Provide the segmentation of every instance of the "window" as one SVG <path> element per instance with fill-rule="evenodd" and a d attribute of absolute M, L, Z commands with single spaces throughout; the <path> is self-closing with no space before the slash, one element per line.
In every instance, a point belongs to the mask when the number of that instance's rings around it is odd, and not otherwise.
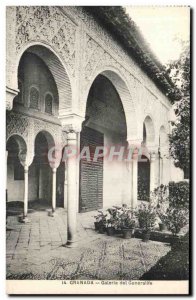
<path fill-rule="evenodd" d="M 47 95 L 46 93 L 45 100 L 45 112 L 49 114 L 52 114 L 53 98 L 52 95 L 48 93 Z"/>
<path fill-rule="evenodd" d="M 30 107 L 34 109 L 38 109 L 39 103 L 39 92 L 37 88 L 33 87 L 31 87 L 30 92 Z"/>
<path fill-rule="evenodd" d="M 15 163 L 14 166 L 14 178 L 15 182 L 17 180 L 24 180 L 24 170 L 23 166 L 19 163 Z"/>

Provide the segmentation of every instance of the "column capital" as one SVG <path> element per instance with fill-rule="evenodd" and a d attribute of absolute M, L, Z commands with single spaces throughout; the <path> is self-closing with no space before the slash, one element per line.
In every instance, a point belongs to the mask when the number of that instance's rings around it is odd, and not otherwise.
<path fill-rule="evenodd" d="M 18 156 L 20 161 L 20 163 L 24 166 L 22 167 L 27 168 L 31 165 L 32 161 L 33 163 L 34 153 L 27 152 L 22 150 L 22 152 L 21 150 Z"/>
<path fill-rule="evenodd" d="M 153 151 L 151 151 L 150 154 L 150 160 L 153 161 L 156 159 L 157 152 Z"/>
<path fill-rule="evenodd" d="M 66 132 L 67 134 L 67 139 L 68 141 L 75 140 L 77 139 L 77 135 L 78 131 L 69 131 L 71 132 Z"/>
<path fill-rule="evenodd" d="M 169 151 L 168 147 L 160 147 L 159 150 L 160 156 L 161 158 L 166 157 L 168 156 L 169 152 Z"/>
<path fill-rule="evenodd" d="M 28 165 L 24 165 L 24 172 L 27 173 L 28 173 L 29 167 Z"/>
<path fill-rule="evenodd" d="M 80 132 L 82 128 L 82 122 L 84 121 L 84 117 L 78 116 L 80 115 L 72 114 L 68 114 L 70 115 L 61 116 L 59 117 L 61 122 L 62 128 L 63 131 L 67 133 L 70 137 L 70 139 L 72 139 L 74 135 L 70 135 L 75 133 L 75 134 Z"/>
<path fill-rule="evenodd" d="M 57 172 L 57 168 L 56 167 L 52 167 L 52 172 L 55 173 Z"/>
<path fill-rule="evenodd" d="M 128 142 L 129 147 L 135 147 L 136 148 L 141 147 L 142 141 L 142 139 L 127 139 L 127 144 Z"/>
<path fill-rule="evenodd" d="M 149 153 L 158 153 L 159 149 L 159 146 L 157 145 L 146 145 L 147 150 L 148 148 Z"/>
<path fill-rule="evenodd" d="M 138 148 L 135 148 L 133 151 L 132 158 L 134 161 L 138 160 L 138 155 L 139 151 Z"/>

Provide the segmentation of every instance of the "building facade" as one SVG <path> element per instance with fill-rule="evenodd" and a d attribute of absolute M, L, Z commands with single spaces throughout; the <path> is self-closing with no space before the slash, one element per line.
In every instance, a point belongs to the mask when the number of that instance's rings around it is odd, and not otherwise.
<path fill-rule="evenodd" d="M 68 245 L 75 244 L 77 213 L 89 211 L 116 205 L 126 204 L 133 207 L 137 206 L 138 200 L 148 200 L 150 192 L 161 183 L 165 184 L 172 180 L 182 180 L 182 173 L 174 167 L 169 155 L 168 135 L 170 131 L 169 123 L 172 105 L 167 93 L 149 75 L 142 64 L 132 56 L 130 51 L 107 29 L 93 13 L 82 7 L 19 7 L 7 7 L 7 74 L 6 81 L 7 143 L 7 201 L 24 201 L 24 222 L 28 214 L 28 202 L 37 200 L 48 202 L 54 212 L 57 205 L 67 209 L 68 223 Z M 59 153 L 70 147 L 80 150 L 89 145 L 92 153 L 96 147 L 116 145 L 129 149 L 134 148 L 131 161 L 114 159 L 112 162 L 102 156 L 96 162 L 73 158 L 62 161 Z M 144 147 L 148 149 L 144 162 L 139 162 L 137 149 Z M 56 159 L 49 161 L 48 152 L 54 146 Z M 149 63 L 157 64 L 151 58 Z"/>

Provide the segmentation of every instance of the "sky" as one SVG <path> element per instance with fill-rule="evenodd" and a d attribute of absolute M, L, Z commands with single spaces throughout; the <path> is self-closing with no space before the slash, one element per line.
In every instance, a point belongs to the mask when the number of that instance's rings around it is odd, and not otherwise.
<path fill-rule="evenodd" d="M 149 6 L 145 7 L 132 6 L 126 6 L 126 11 L 139 27 L 144 37 L 149 44 L 154 53 L 162 64 L 165 64 L 172 60 L 178 59 L 181 52 L 182 47 L 180 42 L 178 41 L 179 39 L 185 41 L 189 40 L 190 31 L 189 30 L 190 23 L 189 16 L 189 8 L 185 7 L 166 7 L 153 7 Z"/>

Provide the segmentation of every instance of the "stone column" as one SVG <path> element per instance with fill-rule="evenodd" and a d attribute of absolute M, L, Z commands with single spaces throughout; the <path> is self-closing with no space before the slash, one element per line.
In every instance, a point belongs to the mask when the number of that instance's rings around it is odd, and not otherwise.
<path fill-rule="evenodd" d="M 54 152 L 51 153 L 51 152 L 48 153 L 49 163 L 50 166 L 52 170 L 52 207 L 51 211 L 49 211 L 48 215 L 52 217 L 54 217 L 55 212 L 56 208 L 56 176 L 57 168 L 59 167 L 62 156 L 61 158 L 61 150 L 59 153 L 59 149 L 55 146 L 55 149 L 51 148 L 52 152 L 53 150 Z M 53 157 L 52 158 L 52 153 L 53 153 Z"/>
<path fill-rule="evenodd" d="M 132 161 L 133 160 L 127 162 L 127 164 L 128 174 L 126 175 L 125 173 L 125 176 L 128 176 L 128 187 L 127 185 L 126 189 L 129 188 L 129 191 L 127 191 L 129 199 L 128 198 L 128 203 L 126 203 L 127 205 L 131 207 L 133 206 L 132 203 Z"/>
<path fill-rule="evenodd" d="M 67 184 L 68 190 L 67 197 L 68 195 L 67 208 L 67 242 L 66 246 L 69 247 L 74 247 L 76 244 L 77 221 L 77 202 L 78 204 L 77 197 L 77 164 L 79 163 L 76 157 L 76 155 L 68 157 L 67 158 Z M 67 133 L 67 137 L 68 147 L 72 149 L 77 149 L 77 133 L 74 131 L 72 131 Z"/>
<path fill-rule="evenodd" d="M 132 207 L 132 160 L 128 160 L 130 161 L 126 161 L 123 165 L 123 181 L 126 183 L 123 186 L 123 196 L 122 200 L 123 200 L 122 204 L 125 204 L 129 206 L 127 207 Z"/>
<path fill-rule="evenodd" d="M 136 208 L 137 204 L 138 190 L 138 151 L 136 148 L 133 153 L 132 160 L 132 208 Z"/>
<path fill-rule="evenodd" d="M 26 164 L 24 167 L 24 207 L 23 218 L 22 222 L 24 222 L 25 223 L 29 221 L 27 217 L 28 211 L 28 172 L 29 168 Z"/>
<path fill-rule="evenodd" d="M 68 185 L 67 180 L 67 165 L 65 161 L 64 163 L 65 168 L 64 175 L 64 208 L 67 209 L 67 196 L 68 190 L 67 183 Z"/>
<path fill-rule="evenodd" d="M 136 139 L 128 140 L 127 139 L 129 146 L 129 152 L 128 157 L 130 173 L 131 193 L 131 206 L 133 209 L 137 207 L 138 201 L 138 157 L 141 150 L 142 139 L 140 138 L 134 138 Z"/>
<path fill-rule="evenodd" d="M 23 199 L 24 203 L 24 207 L 23 218 L 20 219 L 21 222 L 25 223 L 29 222 L 28 217 L 27 219 L 28 211 L 28 183 L 29 167 L 32 163 L 33 162 L 34 154 L 33 149 L 29 147 L 28 150 L 23 146 L 21 146 L 20 149 L 18 156 L 20 162 L 24 168 L 24 195 Z"/>
<path fill-rule="evenodd" d="M 53 215 L 56 209 L 56 170 L 57 170 L 56 168 L 52 168 L 52 211 Z"/>
<path fill-rule="evenodd" d="M 82 122 L 84 121 L 84 117 L 78 115 L 74 113 L 64 116 L 60 116 L 62 127 L 63 132 L 66 132 L 67 136 L 67 147 L 71 152 L 71 156 L 70 154 L 66 156 L 67 176 L 67 241 L 66 246 L 71 248 L 77 246 L 77 214 L 78 210 L 77 206 L 78 202 L 77 181 L 77 171 L 79 163 L 78 154 L 77 152 L 78 148 L 78 144 L 77 139 L 78 135 L 81 130 L 82 126 Z M 66 181 L 66 175 L 65 178 Z"/>
<path fill-rule="evenodd" d="M 163 159 L 160 151 L 159 156 L 159 184 L 160 186 L 163 182 Z"/>
<path fill-rule="evenodd" d="M 151 152 L 150 155 L 150 193 L 152 193 L 154 191 L 155 187 L 155 164 L 156 156 L 155 152 Z"/>

